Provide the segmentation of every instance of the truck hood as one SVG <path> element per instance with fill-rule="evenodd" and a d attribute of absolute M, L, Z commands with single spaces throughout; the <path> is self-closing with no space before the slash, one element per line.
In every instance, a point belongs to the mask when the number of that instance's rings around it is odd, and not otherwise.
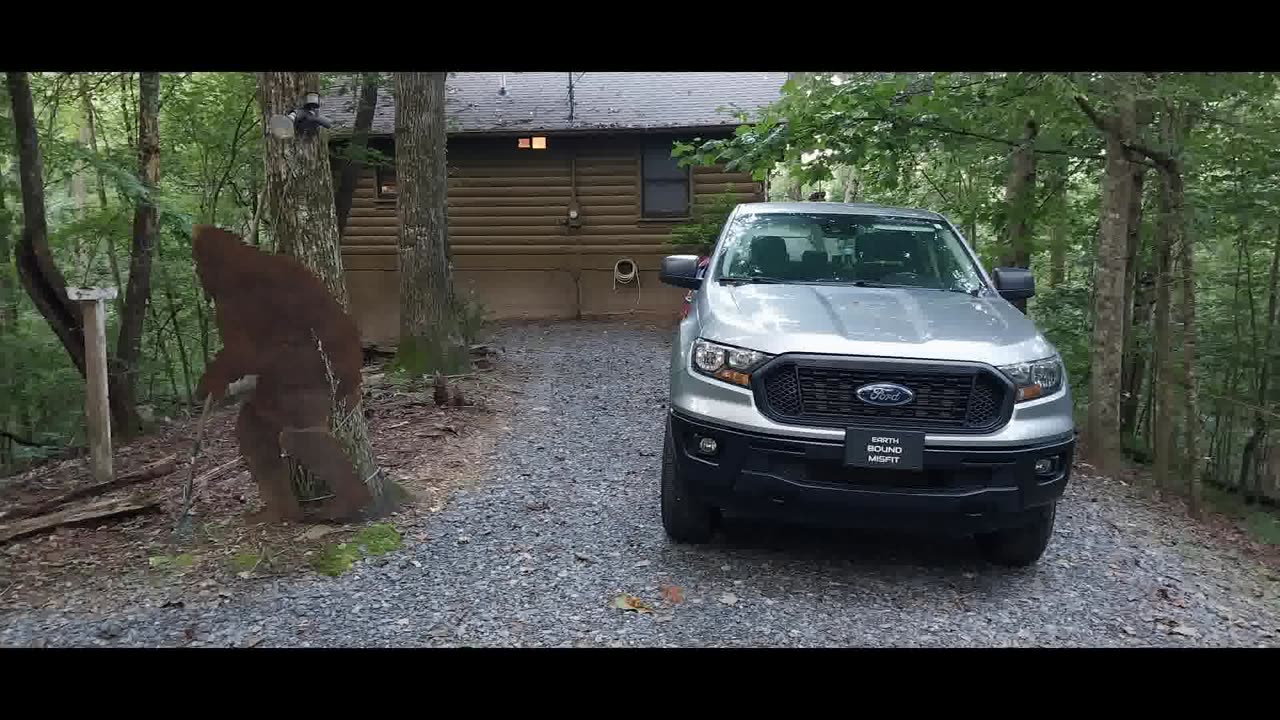
<path fill-rule="evenodd" d="M 972 361 L 1000 365 L 1046 358 L 1057 352 L 1028 318 L 1001 297 L 975 297 L 962 293 L 910 288 L 870 288 L 841 285 L 776 284 L 732 285 L 709 281 L 696 293 L 702 338 L 777 355 L 790 352 Z"/>

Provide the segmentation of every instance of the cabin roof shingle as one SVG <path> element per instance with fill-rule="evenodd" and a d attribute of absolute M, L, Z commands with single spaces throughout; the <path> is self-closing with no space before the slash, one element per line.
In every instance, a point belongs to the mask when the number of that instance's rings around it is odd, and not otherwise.
<path fill-rule="evenodd" d="M 667 128 L 703 128 L 738 125 L 734 114 L 739 110 L 751 113 L 777 100 L 788 73 L 740 72 L 573 72 L 573 107 L 570 119 L 569 72 L 458 72 L 447 79 L 446 113 L 451 133 L 544 132 L 606 130 L 655 130 Z M 349 130 L 354 121 L 359 90 L 340 88 L 322 100 L 321 112 L 335 121 L 334 131 Z M 371 132 L 376 135 L 391 135 L 394 131 L 394 100 L 389 87 L 380 89 Z M 500 93 L 505 79 L 505 94 Z"/>

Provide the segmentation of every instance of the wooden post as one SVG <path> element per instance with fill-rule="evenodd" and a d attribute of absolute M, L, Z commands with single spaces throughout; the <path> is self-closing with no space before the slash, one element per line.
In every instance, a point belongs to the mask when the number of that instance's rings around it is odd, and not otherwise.
<path fill-rule="evenodd" d="M 67 289 L 69 298 L 80 303 L 83 315 L 85 344 L 86 384 L 86 417 L 91 469 L 95 482 L 105 482 L 113 479 L 110 415 L 108 399 L 107 352 L 105 325 L 105 301 L 116 299 L 117 288 L 93 288 L 81 287 Z"/>

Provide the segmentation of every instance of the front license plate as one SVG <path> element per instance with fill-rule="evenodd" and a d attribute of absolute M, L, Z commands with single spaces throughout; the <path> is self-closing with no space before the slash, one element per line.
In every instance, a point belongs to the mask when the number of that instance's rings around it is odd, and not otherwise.
<path fill-rule="evenodd" d="M 845 464 L 852 467 L 915 470 L 922 469 L 925 434 L 920 432 L 909 432 L 882 430 L 870 430 L 849 428 L 846 432 L 845 453 Z"/>

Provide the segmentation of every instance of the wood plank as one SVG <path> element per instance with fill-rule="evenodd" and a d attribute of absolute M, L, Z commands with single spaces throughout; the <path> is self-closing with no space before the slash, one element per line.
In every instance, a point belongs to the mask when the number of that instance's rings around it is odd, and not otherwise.
<path fill-rule="evenodd" d="M 721 194 L 726 192 L 750 194 L 754 194 L 757 189 L 756 183 L 737 182 L 733 183 L 707 183 L 695 182 L 695 193 L 700 194 Z"/>
<path fill-rule="evenodd" d="M 450 198 L 485 199 L 505 199 L 509 198 L 542 199 L 552 199 L 567 200 L 569 196 L 569 188 L 567 184 L 560 186 L 530 187 L 511 188 L 507 187 L 491 187 L 477 188 L 471 187 L 449 188 Z"/>
<path fill-rule="evenodd" d="M 567 205 L 517 206 L 461 206 L 455 207 L 451 205 L 448 210 L 450 222 L 456 217 L 490 217 L 494 218 L 511 217 L 553 217 L 562 218 L 567 217 Z"/>
<path fill-rule="evenodd" d="M 538 188 L 545 187 L 569 187 L 569 174 L 566 172 L 562 174 L 526 175 L 507 177 L 476 177 L 460 178 L 450 177 L 448 183 L 449 189 L 460 188 L 507 187 L 515 188 L 520 187 Z"/>
<path fill-rule="evenodd" d="M 29 518 L 0 527 L 0 543 L 6 542 L 51 530 L 59 527 L 77 525 L 111 519 L 117 519 L 157 510 L 160 503 L 152 499 L 142 501 L 107 499 L 45 515 Z"/>
<path fill-rule="evenodd" d="M 101 483 L 113 480 L 111 419 L 108 400 L 107 344 L 105 326 L 106 308 L 104 300 L 116 297 L 115 287 L 108 290 L 96 289 L 88 292 L 84 289 L 68 288 L 69 296 L 77 299 L 83 315 L 86 380 L 86 420 L 91 470 L 94 478 Z"/>
<path fill-rule="evenodd" d="M 753 183 L 754 181 L 749 173 L 733 172 L 727 173 L 703 173 L 695 174 L 693 181 L 696 187 L 709 184 L 722 184 L 727 183 L 734 184 Z"/>
<path fill-rule="evenodd" d="M 457 207 L 502 207 L 525 206 L 548 206 L 567 207 L 569 197 L 567 193 L 560 197 L 538 196 L 532 196 L 516 194 L 482 196 L 457 194 L 451 193 L 449 200 L 450 209 Z"/>

